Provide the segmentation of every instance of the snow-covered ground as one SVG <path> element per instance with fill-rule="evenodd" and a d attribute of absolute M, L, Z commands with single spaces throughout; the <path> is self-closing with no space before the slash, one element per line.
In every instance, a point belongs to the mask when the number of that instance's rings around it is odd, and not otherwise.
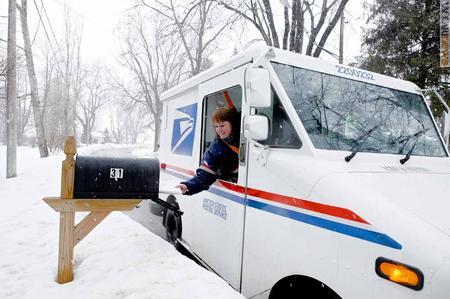
<path fill-rule="evenodd" d="M 61 162 L 64 158 L 62 154 L 40 159 L 37 148 L 22 147 L 18 148 L 18 177 L 5 180 L 6 150 L 5 146 L 0 147 L 0 298 L 159 298 L 244 298 L 225 282 L 215 275 L 200 267 L 192 261 L 181 255 L 169 244 L 120 212 L 113 212 L 74 248 L 74 282 L 61 285 L 56 282 L 57 267 L 59 214 L 54 211 L 41 199 L 45 196 L 59 196 Z M 80 150 L 91 153 L 102 148 L 97 146 Z M 85 216 L 77 212 L 77 220 Z"/>

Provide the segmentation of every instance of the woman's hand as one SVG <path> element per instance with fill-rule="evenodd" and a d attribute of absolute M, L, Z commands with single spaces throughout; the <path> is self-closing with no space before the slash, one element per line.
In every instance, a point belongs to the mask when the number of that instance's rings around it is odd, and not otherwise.
<path fill-rule="evenodd" d="M 184 184 L 179 184 L 174 187 L 179 188 L 180 188 L 180 189 L 183 195 L 184 194 L 189 191 L 188 190 L 188 189 L 186 185 Z"/>

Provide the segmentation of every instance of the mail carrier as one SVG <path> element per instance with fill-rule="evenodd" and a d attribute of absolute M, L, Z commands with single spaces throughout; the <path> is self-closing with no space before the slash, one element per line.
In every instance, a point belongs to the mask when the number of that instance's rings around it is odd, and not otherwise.
<path fill-rule="evenodd" d="M 164 200 L 176 205 L 186 213 L 178 217 L 168 210 L 163 218 L 169 238 L 188 250 L 233 287 L 249 298 L 450 298 L 450 161 L 447 149 L 422 94 L 415 84 L 363 70 L 336 64 L 259 44 L 255 45 L 221 65 L 198 75 L 167 91 L 162 95 L 163 103 L 161 139 L 158 157 L 161 163 L 161 183 L 175 185 L 192 177 L 205 150 L 215 137 L 211 114 L 220 106 L 233 106 L 240 114 L 239 170 L 235 178 L 220 178 L 207 190 L 192 196 L 173 194 L 161 194 Z"/>

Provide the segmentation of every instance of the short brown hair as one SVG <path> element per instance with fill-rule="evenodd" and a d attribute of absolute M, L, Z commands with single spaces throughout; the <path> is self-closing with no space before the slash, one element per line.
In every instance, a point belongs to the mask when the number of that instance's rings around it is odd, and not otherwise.
<path fill-rule="evenodd" d="M 232 108 L 226 107 L 221 107 L 214 111 L 214 112 L 212 116 L 212 120 L 216 123 L 227 121 L 234 125 L 234 124 L 236 120 L 236 110 Z"/>

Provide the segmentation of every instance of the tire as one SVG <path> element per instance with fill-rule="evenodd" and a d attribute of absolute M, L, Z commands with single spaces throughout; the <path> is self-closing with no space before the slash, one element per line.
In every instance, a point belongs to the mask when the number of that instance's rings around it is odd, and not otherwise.
<path fill-rule="evenodd" d="M 281 280 L 273 287 L 269 296 L 269 299 L 313 299 L 317 298 L 324 299 L 342 299 L 334 291 L 324 284 L 314 279 L 308 277 L 295 275 L 293 276 L 287 277 Z"/>
<path fill-rule="evenodd" d="M 181 223 L 181 217 L 174 214 L 172 211 L 168 210 L 166 215 L 165 222 L 166 234 L 166 238 L 170 243 L 175 244 L 178 238 L 181 238 L 181 228 L 182 230 Z"/>
<path fill-rule="evenodd" d="M 174 212 L 168 209 L 164 208 L 163 217 L 163 225 L 166 231 L 166 240 L 172 244 L 176 245 L 178 237 L 181 238 L 182 232 L 182 225 L 181 216 L 174 215 Z M 178 208 L 179 210 L 179 206 L 176 199 L 173 195 L 169 195 L 166 201 L 170 204 Z"/>

